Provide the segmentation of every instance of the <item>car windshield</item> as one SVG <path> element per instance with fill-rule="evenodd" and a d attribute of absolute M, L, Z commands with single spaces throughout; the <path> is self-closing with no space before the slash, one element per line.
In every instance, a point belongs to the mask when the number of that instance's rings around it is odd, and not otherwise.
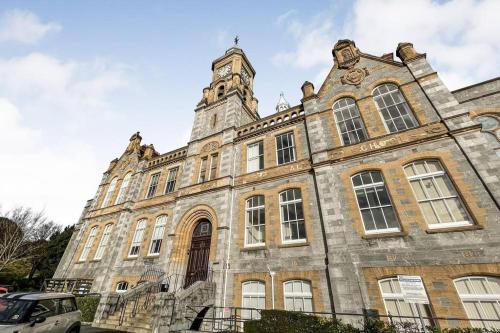
<path fill-rule="evenodd" d="M 21 300 L 17 299 L 10 299 L 0 298 L 0 323 L 16 323 L 23 318 L 24 318 L 27 312 L 30 307 L 34 302 L 34 301 Z"/>

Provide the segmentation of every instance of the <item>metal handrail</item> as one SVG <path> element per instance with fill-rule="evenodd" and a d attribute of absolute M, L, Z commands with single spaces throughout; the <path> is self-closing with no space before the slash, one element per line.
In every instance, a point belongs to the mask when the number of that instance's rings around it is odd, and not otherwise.
<path fill-rule="evenodd" d="M 193 322 L 198 319 L 205 320 L 212 323 L 212 331 L 223 330 L 229 330 L 240 331 L 243 327 L 244 321 L 259 319 L 261 314 L 262 309 L 239 307 L 222 307 L 210 306 L 186 305 L 186 308 L 197 314 L 194 316 L 185 316 L 186 320 Z M 327 316 L 335 320 L 339 316 L 350 316 L 359 317 L 363 328 L 362 331 L 365 331 L 367 323 L 370 319 L 378 319 L 385 318 L 391 325 L 400 326 L 397 331 L 408 333 L 417 333 L 424 332 L 420 325 L 407 322 L 397 322 L 398 319 L 405 320 L 403 319 L 413 320 L 415 323 L 419 321 L 420 317 L 411 316 L 374 314 L 350 312 L 309 312 L 297 311 L 308 315 L 323 316 Z M 435 325 L 431 326 L 438 326 L 440 321 L 460 321 L 470 323 L 474 322 L 491 323 L 500 323 L 500 319 L 482 319 L 454 317 L 441 317 L 426 316 L 422 317 Z M 202 309 L 207 308 L 212 309 L 212 316 L 198 316 Z M 250 313 L 250 317 L 241 316 L 244 310 Z M 414 325 L 405 325 L 406 323 Z M 429 328 L 426 325 L 425 329 Z M 218 316 L 220 313 L 223 315 Z"/>
<path fill-rule="evenodd" d="M 93 283 L 93 279 L 66 278 L 53 278 L 49 279 L 45 279 L 41 287 L 40 291 L 44 291 L 61 292 L 67 292 L 72 293 L 76 295 L 84 295 L 89 294 Z"/>
<path fill-rule="evenodd" d="M 120 308 L 120 316 L 118 321 L 118 325 L 121 326 L 125 318 L 126 308 L 130 302 L 134 302 L 131 314 L 131 318 L 135 317 L 139 309 L 147 310 L 153 303 L 158 293 L 163 292 L 170 293 L 175 295 L 179 290 L 187 289 L 190 285 L 186 287 L 186 279 L 184 274 L 171 274 L 166 277 L 164 272 L 158 273 L 158 270 L 150 269 L 154 272 L 145 272 L 141 277 L 136 287 L 122 294 L 120 294 L 113 310 L 110 314 L 116 312 L 117 308 Z M 203 276 L 200 274 L 198 281 L 206 281 L 211 282 L 213 278 L 213 272 L 211 268 L 205 271 Z M 140 302 L 141 298 L 144 298 L 144 302 Z"/>

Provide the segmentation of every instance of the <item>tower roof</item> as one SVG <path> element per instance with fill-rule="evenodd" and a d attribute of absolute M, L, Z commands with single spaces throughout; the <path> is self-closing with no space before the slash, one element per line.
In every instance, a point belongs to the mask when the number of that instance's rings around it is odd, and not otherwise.
<path fill-rule="evenodd" d="M 288 103 L 284 97 L 284 93 L 282 91 L 280 94 L 279 100 L 276 106 L 276 111 L 279 112 L 283 111 L 290 108 L 290 104 Z"/>
<path fill-rule="evenodd" d="M 254 75 L 256 74 L 255 70 L 246 56 L 245 52 L 243 50 L 238 44 L 234 44 L 229 48 L 225 51 L 224 55 L 223 55 L 216 59 L 212 62 L 212 70 L 214 70 L 216 62 L 217 63 L 218 63 L 224 59 L 230 57 L 231 55 L 238 54 L 245 60 L 245 62 L 252 73 Z"/>

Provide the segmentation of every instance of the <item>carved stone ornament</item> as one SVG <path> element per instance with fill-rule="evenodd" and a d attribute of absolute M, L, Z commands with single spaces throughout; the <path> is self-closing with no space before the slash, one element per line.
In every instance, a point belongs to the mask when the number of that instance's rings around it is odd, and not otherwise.
<path fill-rule="evenodd" d="M 213 141 L 204 145 L 201 150 L 201 153 L 206 153 L 217 150 L 219 147 L 219 143 L 215 141 Z"/>
<path fill-rule="evenodd" d="M 137 132 L 133 134 L 129 140 L 129 142 L 126 152 L 137 152 L 140 150 L 140 146 L 142 138 L 140 135 L 140 132 Z"/>
<path fill-rule="evenodd" d="M 355 45 L 353 41 L 345 39 L 346 40 L 339 40 L 335 45 L 332 51 L 333 55 L 337 62 L 338 68 L 343 69 L 347 69 L 351 68 L 358 62 L 360 58 L 359 53 L 359 49 Z"/>
<path fill-rule="evenodd" d="M 346 72 L 341 79 L 341 82 L 344 84 L 359 85 L 365 78 L 365 77 L 369 74 L 365 67 L 364 69 L 357 68 L 352 68 L 347 71 Z"/>

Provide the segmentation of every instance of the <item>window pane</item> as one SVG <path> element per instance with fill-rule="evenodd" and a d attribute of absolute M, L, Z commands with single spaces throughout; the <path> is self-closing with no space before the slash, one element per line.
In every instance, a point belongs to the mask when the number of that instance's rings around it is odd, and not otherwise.
<path fill-rule="evenodd" d="M 373 220 L 372 215 L 370 210 L 365 210 L 363 211 L 362 212 L 362 217 L 365 227 L 366 230 L 369 231 L 376 230 L 374 221 Z"/>
<path fill-rule="evenodd" d="M 374 188 L 367 188 L 366 191 L 365 189 L 370 208 L 371 207 L 379 206 L 379 202 L 375 192 L 376 190 L 375 186 Z"/>
<path fill-rule="evenodd" d="M 447 209 L 444 203 L 444 201 L 440 200 L 438 200 L 433 202 L 433 206 L 436 211 L 437 214 L 441 223 L 446 223 L 453 222 L 452 218 Z"/>
<path fill-rule="evenodd" d="M 426 196 L 424 190 L 420 181 L 418 180 L 414 180 L 416 181 L 411 181 L 411 184 L 417 200 L 422 200 L 426 199 Z"/>
<path fill-rule="evenodd" d="M 452 196 L 456 195 L 454 188 L 454 187 L 451 182 L 448 178 L 443 176 L 438 176 L 440 177 L 435 177 L 435 181 L 441 192 L 443 196 Z"/>
<path fill-rule="evenodd" d="M 352 181 L 354 186 L 358 186 L 362 185 L 361 176 L 361 175 L 357 174 L 359 175 L 357 175 L 353 177 L 352 176 Z"/>
<path fill-rule="evenodd" d="M 459 200 L 458 198 L 450 198 L 445 200 L 447 205 L 453 215 L 454 219 L 454 221 L 466 221 L 468 220 L 468 216 L 466 211 L 462 204 Z"/>
<path fill-rule="evenodd" d="M 398 221 L 393 208 L 391 207 L 386 207 L 382 209 L 385 216 L 387 222 L 388 228 L 398 228 Z"/>
<path fill-rule="evenodd" d="M 389 280 L 385 280 L 387 281 L 382 281 L 379 283 L 382 293 L 392 293 L 391 285 Z"/>
<path fill-rule="evenodd" d="M 376 228 L 377 230 L 386 229 L 387 227 L 385 219 L 382 213 L 382 209 L 380 208 L 376 208 L 371 210 L 375 221 Z"/>
<path fill-rule="evenodd" d="M 393 315 L 399 315 L 399 312 L 397 306 L 397 301 L 395 300 L 387 300 L 385 301 L 386 309 L 387 313 Z"/>
<path fill-rule="evenodd" d="M 422 208 L 422 212 L 428 224 L 432 224 L 439 223 L 439 221 L 434 211 L 430 202 L 423 202 L 425 203 L 421 203 L 420 207 Z"/>
<path fill-rule="evenodd" d="M 378 199 L 380 200 L 380 204 L 383 205 L 390 205 L 391 203 L 387 192 L 384 187 L 377 187 L 377 191 Z"/>

